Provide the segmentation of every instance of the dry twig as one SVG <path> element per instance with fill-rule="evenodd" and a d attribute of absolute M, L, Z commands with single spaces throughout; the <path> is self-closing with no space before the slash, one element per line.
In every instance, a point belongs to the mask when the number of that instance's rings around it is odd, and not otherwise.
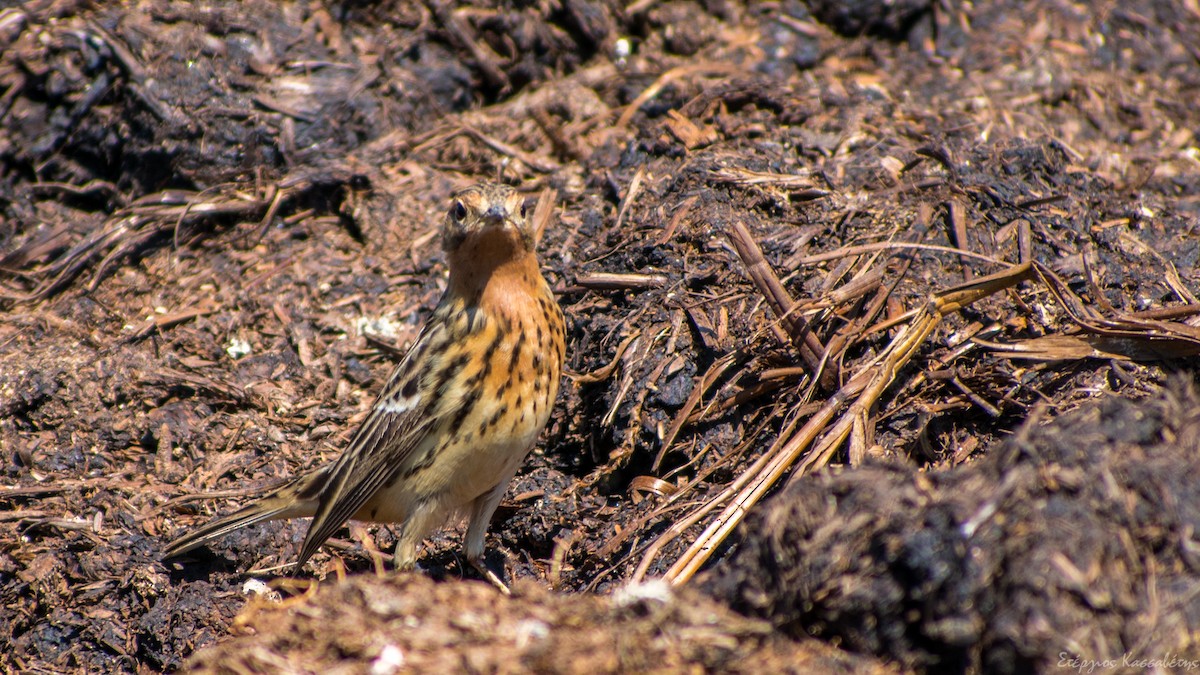
<path fill-rule="evenodd" d="M 728 503 L 724 509 L 668 571 L 664 577 L 676 585 L 689 580 L 757 502 L 792 468 L 792 480 L 824 465 L 856 425 L 865 425 L 867 415 L 902 367 L 906 365 L 945 316 L 997 291 L 1015 284 L 1031 276 L 1031 265 L 1021 265 L 971 283 L 937 294 L 893 340 L 886 351 L 864 367 L 827 402 L 801 429 L 758 459 L 753 465 L 706 505 L 673 527 L 663 538 L 675 536 L 699 521 L 717 504 Z M 638 567 L 635 578 L 644 573 L 660 546 L 654 546 Z M 836 417 L 836 425 L 826 431 Z M 849 409 L 842 410 L 852 400 Z"/>

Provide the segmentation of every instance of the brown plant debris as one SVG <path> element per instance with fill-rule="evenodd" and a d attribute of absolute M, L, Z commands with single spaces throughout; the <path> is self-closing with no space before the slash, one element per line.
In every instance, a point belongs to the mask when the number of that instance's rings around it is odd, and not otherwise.
<path fill-rule="evenodd" d="M 309 598 L 275 603 L 265 599 L 253 599 L 235 622 L 242 636 L 199 654 L 185 666 L 190 673 L 334 672 L 413 673 L 462 672 L 526 673 L 676 673 L 680 672 L 777 673 L 894 673 L 898 671 L 811 640 L 794 642 L 774 634 L 769 623 L 740 616 L 692 591 L 673 591 L 663 582 L 631 587 L 609 597 L 570 597 L 553 594 L 532 582 L 515 587 L 513 597 L 506 599 L 481 583 L 439 584 L 415 573 L 386 578 L 362 575 L 320 590 Z"/>

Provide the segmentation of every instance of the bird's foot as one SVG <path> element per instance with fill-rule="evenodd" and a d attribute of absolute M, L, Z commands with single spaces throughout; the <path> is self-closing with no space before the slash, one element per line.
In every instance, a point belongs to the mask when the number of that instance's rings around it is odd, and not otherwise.
<path fill-rule="evenodd" d="M 507 585 L 490 569 L 486 565 L 482 558 L 477 558 L 468 560 L 472 567 L 490 583 L 498 589 L 504 596 L 510 596 L 511 592 Z"/>

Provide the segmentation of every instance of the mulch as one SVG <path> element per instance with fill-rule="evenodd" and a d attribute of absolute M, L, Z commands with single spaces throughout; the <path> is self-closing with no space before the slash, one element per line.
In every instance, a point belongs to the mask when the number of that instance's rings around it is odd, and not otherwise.
<path fill-rule="evenodd" d="M 826 668 L 1047 670 L 1063 652 L 1086 661 L 1195 654 L 1195 614 L 1180 606 L 1196 583 L 1187 474 L 1195 394 L 1178 380 L 1195 380 L 1200 204 L 1195 130 L 1200 127 L 1200 17 L 1185 3 L 846 3 L 564 0 L 556 3 L 351 3 L 38 0 L 0 11 L 0 667 L 23 671 L 162 671 L 238 653 L 259 670 L 301 651 L 284 633 L 349 622 L 312 647 L 326 665 L 365 669 L 390 645 L 410 664 L 574 670 L 547 655 L 589 632 L 597 670 L 724 668 L 769 652 L 783 664 L 820 653 Z M 305 523 L 250 527 L 182 561 L 159 561 L 166 540 L 272 485 L 336 457 L 446 284 L 436 230 L 450 193 L 473 182 L 499 179 L 515 185 L 553 213 L 540 245 L 543 265 L 568 319 L 568 375 L 550 424 L 489 529 L 489 561 L 523 589 L 511 603 L 490 594 L 458 556 L 459 525 L 427 541 L 421 576 L 375 579 L 376 550 L 390 550 L 390 527 L 351 525 L 329 543 L 293 582 L 277 582 L 278 602 L 242 594 L 248 578 L 282 579 Z M 494 606 L 499 615 L 439 644 L 438 631 L 404 633 L 410 612 L 479 613 Z M 679 589 L 634 612 L 607 597 L 660 576 Z M 416 604 L 402 612 L 368 607 L 373 587 Z M 716 651 L 694 648 L 713 629 Z M 793 563 L 758 565 L 769 552 Z M 758 529 L 789 541 L 755 540 Z"/>

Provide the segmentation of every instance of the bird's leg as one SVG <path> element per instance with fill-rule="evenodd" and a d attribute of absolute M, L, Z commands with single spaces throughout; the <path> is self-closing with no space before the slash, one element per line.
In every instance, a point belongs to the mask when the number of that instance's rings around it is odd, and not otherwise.
<path fill-rule="evenodd" d="M 466 559 L 485 579 L 499 589 L 502 594 L 511 595 L 509 588 L 498 576 L 487 567 L 484 560 L 485 546 L 485 536 L 488 525 L 516 470 L 517 461 L 511 470 L 507 471 L 496 486 L 473 501 L 470 510 L 470 519 L 463 546 Z"/>
<path fill-rule="evenodd" d="M 435 500 L 421 501 L 408 515 L 407 519 L 401 524 L 393 556 L 393 560 L 397 571 L 410 571 L 416 568 L 416 564 L 419 546 L 429 534 L 441 524 L 445 517 L 443 507 Z"/>

